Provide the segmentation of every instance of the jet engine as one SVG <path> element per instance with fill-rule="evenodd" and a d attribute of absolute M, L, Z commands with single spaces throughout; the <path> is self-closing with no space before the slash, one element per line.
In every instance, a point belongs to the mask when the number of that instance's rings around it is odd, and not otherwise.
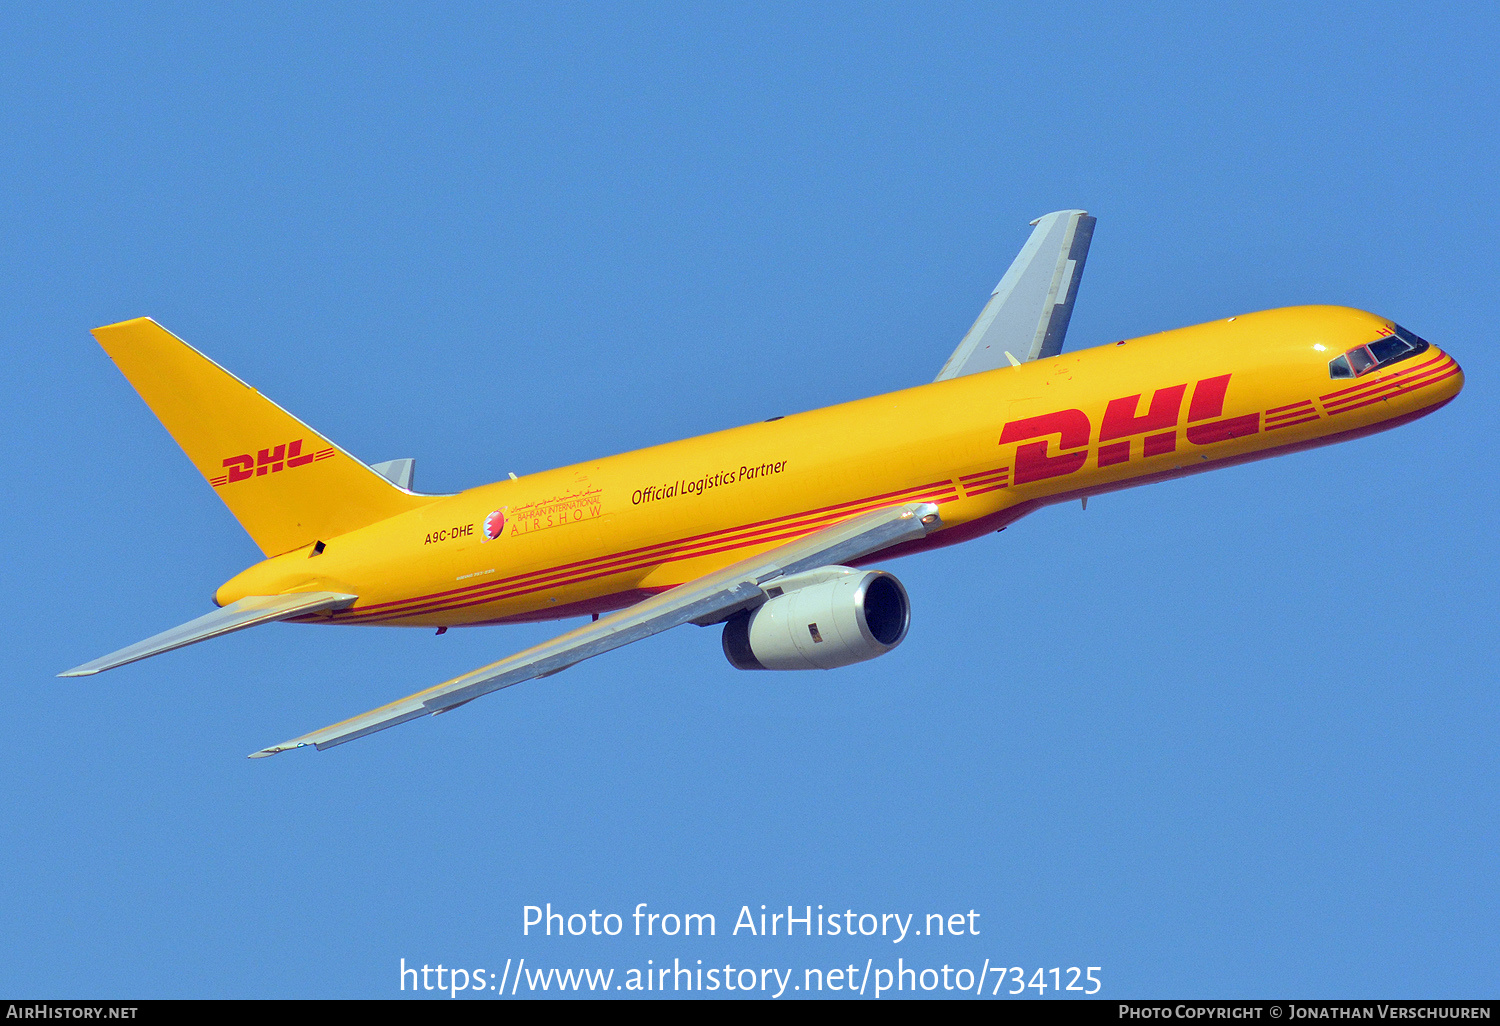
<path fill-rule="evenodd" d="M 771 597 L 759 607 L 737 613 L 726 622 L 722 645 L 729 662 L 738 669 L 773 670 L 829 669 L 872 659 L 893 649 L 905 638 L 910 621 L 910 603 L 903 585 L 889 573 L 833 565 L 775 581 L 765 589 Z"/>

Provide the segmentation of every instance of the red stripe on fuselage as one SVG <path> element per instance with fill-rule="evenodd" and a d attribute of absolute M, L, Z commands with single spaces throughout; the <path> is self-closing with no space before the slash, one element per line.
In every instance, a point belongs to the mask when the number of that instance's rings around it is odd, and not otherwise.
<path fill-rule="evenodd" d="M 959 496 L 951 482 L 943 481 L 757 522 L 534 571 L 460 588 L 340 611 L 339 620 L 364 622 L 423 614 L 487 603 L 498 599 L 581 582 L 641 568 L 794 537 L 811 532 L 827 524 L 899 501 L 955 501 Z"/>
<path fill-rule="evenodd" d="M 916 501 L 914 494 L 947 485 L 946 492 L 956 493 L 948 482 L 937 483 L 798 513 L 668 541 L 551 567 L 543 568 L 506 578 L 501 582 L 484 582 L 425 595 L 356 607 L 354 612 L 367 612 L 450 596 L 455 596 L 493 587 L 502 583 L 555 574 L 565 571 L 590 569 L 602 564 L 648 555 L 653 558 L 664 557 L 696 544 L 708 543 L 744 531 L 747 538 L 756 531 L 779 529 L 791 521 L 808 518 L 820 521 L 842 515 L 852 515 L 861 503 L 892 501 Z M 914 496 L 906 500 L 898 500 L 899 496 Z"/>
<path fill-rule="evenodd" d="M 1265 431 L 1272 431 L 1318 420 L 1320 415 L 1314 411 L 1310 411 L 1309 414 L 1296 419 L 1280 421 L 1273 423 L 1266 423 Z"/>
<path fill-rule="evenodd" d="M 464 601 L 442 600 L 423 603 L 420 599 L 407 601 L 420 603 L 399 609 L 383 610 L 356 619 L 366 622 L 439 612 L 485 604 L 500 600 L 611 576 L 630 571 L 741 548 L 751 545 L 784 540 L 808 534 L 828 524 L 847 517 L 842 515 L 836 517 L 804 522 L 777 534 L 759 535 L 749 540 L 737 538 L 710 548 L 697 547 L 666 557 L 656 553 L 630 561 L 614 561 L 601 567 L 585 568 L 538 578 L 533 574 L 519 576 L 533 579 L 510 578 L 488 584 L 485 592 L 466 596 Z M 850 511 L 847 516 L 880 508 L 884 504 L 878 503 L 867 508 Z"/>
<path fill-rule="evenodd" d="M 1333 416 L 1392 399 L 1410 392 L 1416 391 L 1456 375 L 1462 371 L 1455 363 L 1453 366 L 1441 369 L 1420 379 L 1409 381 L 1402 387 L 1390 392 L 1382 393 L 1352 404 L 1329 410 L 1329 415 Z"/>
<path fill-rule="evenodd" d="M 1433 364 L 1403 375 L 1393 375 L 1356 394 L 1350 394 L 1324 404 L 1330 412 L 1350 408 L 1360 404 L 1363 400 L 1396 390 L 1404 390 L 1414 382 L 1421 382 L 1456 368 L 1456 363 L 1450 359 Z"/>

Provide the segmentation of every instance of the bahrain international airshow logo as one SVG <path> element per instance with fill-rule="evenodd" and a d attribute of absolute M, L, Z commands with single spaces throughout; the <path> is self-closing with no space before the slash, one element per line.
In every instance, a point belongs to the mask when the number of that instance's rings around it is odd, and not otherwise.
<path fill-rule="evenodd" d="M 502 511 L 497 510 L 488 515 L 483 522 L 482 543 L 499 538 L 504 528 L 505 518 Z"/>

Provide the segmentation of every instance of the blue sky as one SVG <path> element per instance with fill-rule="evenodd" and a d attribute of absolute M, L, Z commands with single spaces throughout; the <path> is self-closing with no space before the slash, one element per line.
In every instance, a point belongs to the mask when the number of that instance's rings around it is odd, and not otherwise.
<path fill-rule="evenodd" d="M 1500 699 L 1496 695 L 1493 283 L 1496 279 L 1497 17 L 1489 4 L 888 6 L 253 6 L 232 14 L 176 5 L 36 6 L 3 14 L 8 59 L 0 67 L 0 310 L 11 342 L 0 350 L 9 510 L 2 519 L 7 714 L 0 726 L 0 992 L 32 996 L 393 996 L 406 964 L 645 967 L 647 959 L 790 969 L 847 964 L 1102 966 L 1103 996 L 1496 996 L 1500 913 Z M 264 627 L 85 680 L 53 673 L 203 613 L 215 587 L 259 554 L 86 332 L 133 315 L 154 317 L 365 460 L 417 457 L 417 486 L 440 492 L 923 382 L 944 363 L 1040 213 L 1081 206 L 1100 218 L 1068 341 L 1073 349 L 1267 307 L 1330 301 L 1386 314 L 1451 351 L 1469 376 L 1457 402 L 1415 425 L 1352 443 L 1043 511 L 996 537 L 892 563 L 916 605 L 910 638 L 887 658 L 823 675 L 741 674 L 723 661 L 716 632 L 683 629 L 463 708 L 334 750 L 249 762 L 245 753 L 481 665 L 553 633 L 550 625 L 448 632 Z M 741 905 L 881 913 L 981 912 L 979 936 L 887 940 L 726 936 Z M 523 906 L 715 913 L 715 939 L 522 937 Z"/>

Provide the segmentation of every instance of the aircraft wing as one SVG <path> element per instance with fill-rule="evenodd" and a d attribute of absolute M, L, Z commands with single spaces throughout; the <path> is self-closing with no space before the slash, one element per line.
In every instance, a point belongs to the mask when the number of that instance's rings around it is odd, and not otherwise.
<path fill-rule="evenodd" d="M 1033 233 L 994 290 L 987 305 L 935 380 L 939 381 L 1056 355 L 1061 351 L 1096 221 L 1083 210 L 1062 210 L 1045 215 L 1035 221 Z"/>
<path fill-rule="evenodd" d="M 689 622 L 712 624 L 768 598 L 762 586 L 777 578 L 818 567 L 851 561 L 902 542 L 919 539 L 941 526 L 936 504 L 913 503 L 869 512 L 812 533 L 645 600 L 575 630 L 457 678 L 337 724 L 253 753 L 250 758 L 260 758 L 309 745 L 325 749 L 422 716 L 444 712 L 488 693 L 527 680 L 551 675 L 589 658 Z"/>
<path fill-rule="evenodd" d="M 59 674 L 64 677 L 91 675 L 171 650 L 265 623 L 314 612 L 344 608 L 354 603 L 358 596 L 329 592 L 312 592 L 273 596 L 253 596 L 245 597 L 187 623 Z"/>

